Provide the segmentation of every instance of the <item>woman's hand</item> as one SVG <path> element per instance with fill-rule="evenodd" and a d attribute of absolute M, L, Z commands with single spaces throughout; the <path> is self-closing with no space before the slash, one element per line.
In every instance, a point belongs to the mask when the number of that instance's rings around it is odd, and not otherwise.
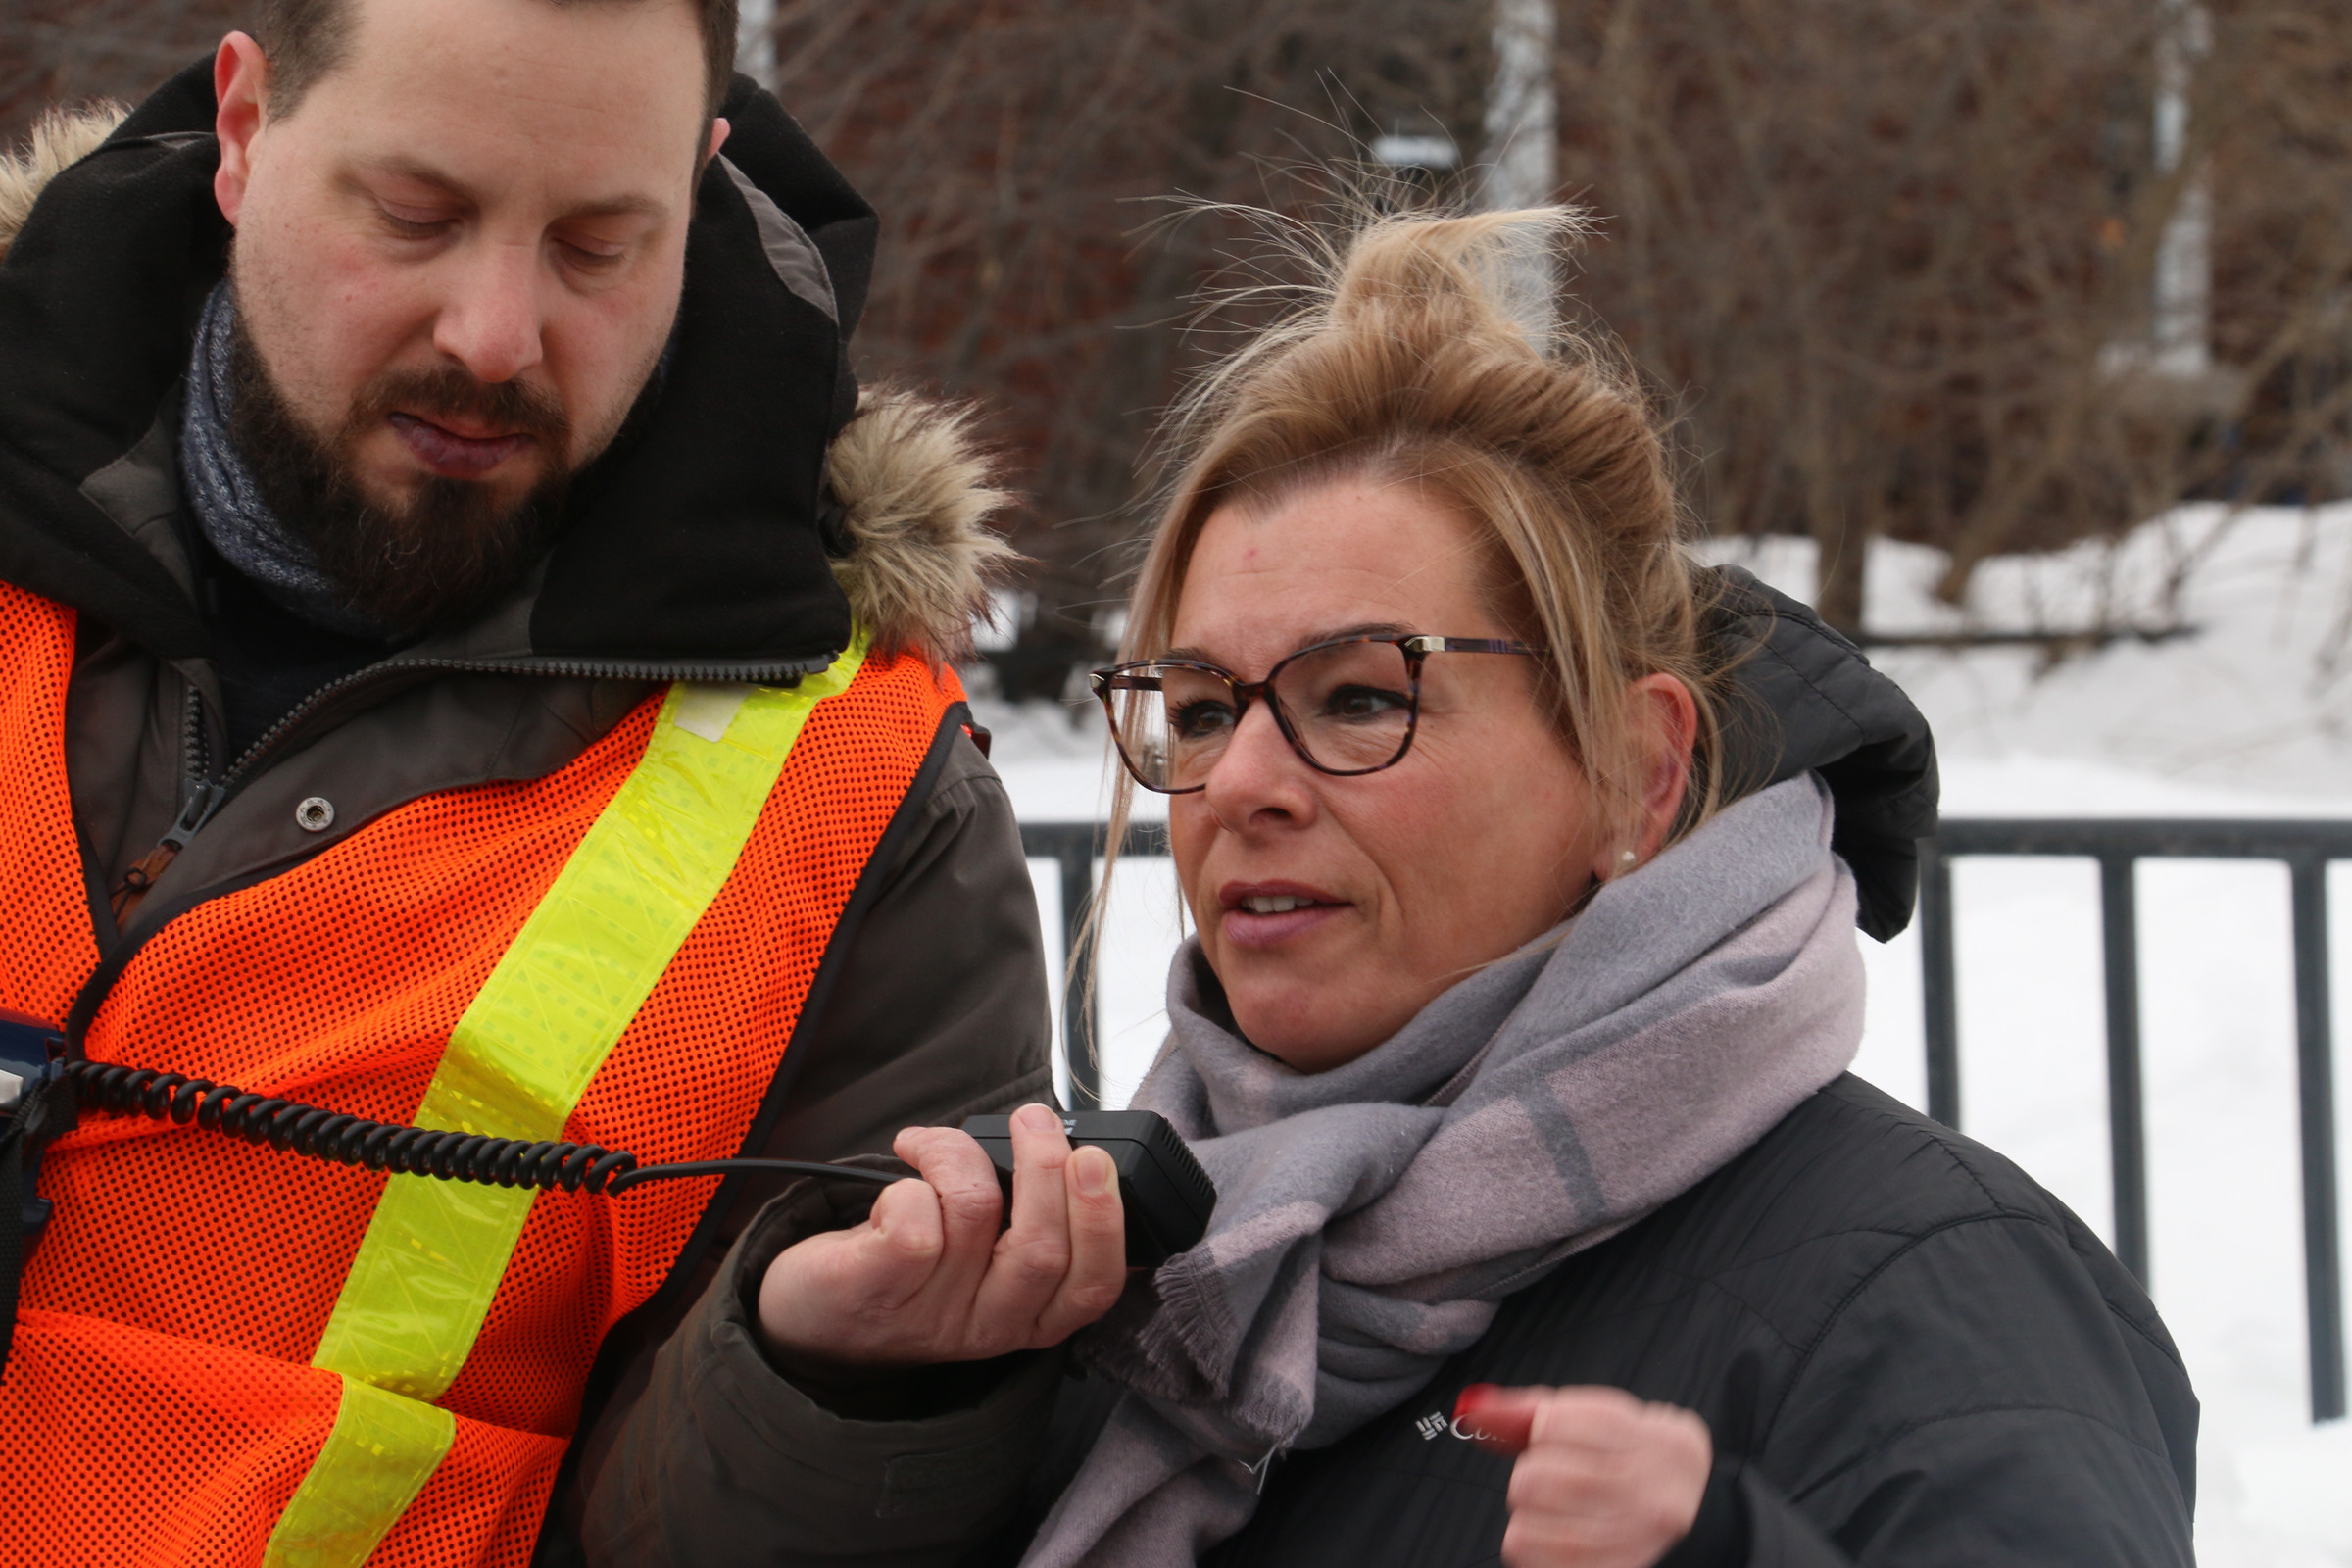
<path fill-rule="evenodd" d="M 1465 1390 L 1456 1406 L 1457 1423 L 1490 1449 L 1518 1455 L 1508 1486 L 1509 1518 L 1500 1552 L 1506 1568 L 1650 1568 L 1691 1530 L 1713 1465 L 1712 1443 L 1706 1424 L 1691 1412 L 1668 1404 L 1644 1402 L 1619 1389 L 1600 1387 L 1501 1389 L 1484 1384 Z"/>
<path fill-rule="evenodd" d="M 995 1167 L 977 1143 L 958 1129 L 918 1127 L 900 1133 L 894 1151 L 921 1175 L 884 1188 L 865 1225 L 808 1238 L 776 1256 L 763 1278 L 759 1297 L 759 1325 L 773 1348 L 786 1354 L 849 1366 L 907 1366 L 975 1360 L 1056 1345 L 1114 1305 L 1125 1284 L 1123 1216 L 1113 1160 L 1099 1148 L 1072 1149 L 1054 1110 L 1030 1104 L 1011 1117 L 1015 1165 L 1011 1225 L 1000 1234 L 1001 1195 Z"/>

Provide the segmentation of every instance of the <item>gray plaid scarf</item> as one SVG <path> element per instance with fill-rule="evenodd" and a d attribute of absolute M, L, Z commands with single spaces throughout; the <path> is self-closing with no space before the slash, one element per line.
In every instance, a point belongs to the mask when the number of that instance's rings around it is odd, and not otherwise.
<path fill-rule="evenodd" d="M 1863 993 L 1852 876 L 1829 849 L 1833 814 L 1827 791 L 1809 774 L 1740 801 L 1636 873 L 1608 883 L 1560 930 L 1446 990 L 1394 1037 L 1352 1063 L 1305 1076 L 1255 1050 L 1221 1021 L 1197 945 L 1180 953 L 1169 985 L 1170 1041 L 1133 1102 L 1163 1113 L 1190 1142 L 1220 1190 L 1207 1239 L 1165 1265 L 1079 1342 L 1082 1360 L 1125 1389 L 1098 1444 L 1032 1542 L 1024 1568 L 1183 1568 L 1249 1522 L 1267 1462 L 1286 1448 L 1326 1446 L 1406 1399 L 1488 1329 L 1501 1301 L 1576 1252 L 1620 1232 L 1725 1165 L 1849 1063 L 1861 1038 Z"/>

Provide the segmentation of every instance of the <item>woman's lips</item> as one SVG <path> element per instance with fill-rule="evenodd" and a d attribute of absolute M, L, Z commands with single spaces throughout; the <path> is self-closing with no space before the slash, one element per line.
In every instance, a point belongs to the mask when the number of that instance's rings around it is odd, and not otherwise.
<path fill-rule="evenodd" d="M 1227 941 L 1240 948 L 1270 948 L 1298 938 L 1329 924 L 1350 906 L 1320 891 L 1287 884 L 1229 884 L 1220 891 L 1220 930 Z"/>
<path fill-rule="evenodd" d="M 533 438 L 520 433 L 476 438 L 466 436 L 416 416 L 395 412 L 388 416 L 388 421 L 417 461 L 444 478 L 482 479 L 532 444 Z"/>

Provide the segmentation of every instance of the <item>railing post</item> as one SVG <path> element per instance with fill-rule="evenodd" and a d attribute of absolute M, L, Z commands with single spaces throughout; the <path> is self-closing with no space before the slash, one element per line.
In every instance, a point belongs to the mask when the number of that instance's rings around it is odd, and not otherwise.
<path fill-rule="evenodd" d="M 1089 822 L 1025 822 L 1020 825 L 1025 857 L 1054 860 L 1059 878 L 1064 987 L 1061 1023 L 1066 1064 L 1071 1084 L 1072 1110 L 1100 1105 L 1100 1077 L 1094 1047 L 1091 969 L 1092 955 L 1081 941 L 1094 884 L 1093 870 L 1101 825 Z"/>
<path fill-rule="evenodd" d="M 2346 1401 L 2337 1197 L 2327 882 L 2328 858 L 2320 854 L 2289 858 L 2292 913 L 2311 1399 L 2314 1421 L 2339 1420 L 2346 1414 Z"/>
<path fill-rule="evenodd" d="M 1064 951 L 1063 1038 L 1074 1110 L 1095 1108 L 1101 1104 L 1100 1072 L 1096 1042 L 1092 945 L 1084 941 L 1086 915 L 1095 892 L 1094 866 L 1096 848 L 1092 830 L 1065 835 L 1058 847 Z"/>
<path fill-rule="evenodd" d="M 2135 857 L 2127 851 L 2099 855 L 2108 1060 L 2108 1085 L 2114 1222 L 2117 1256 L 2146 1288 L 2150 1281 L 2145 1150 L 2136 940 Z"/>
<path fill-rule="evenodd" d="M 1921 948 L 1928 1106 L 1929 1116 L 1956 1130 L 1960 1127 L 1960 1098 L 1954 943 L 1949 862 L 1934 839 L 1919 843 L 1919 888 L 1918 926 Z"/>

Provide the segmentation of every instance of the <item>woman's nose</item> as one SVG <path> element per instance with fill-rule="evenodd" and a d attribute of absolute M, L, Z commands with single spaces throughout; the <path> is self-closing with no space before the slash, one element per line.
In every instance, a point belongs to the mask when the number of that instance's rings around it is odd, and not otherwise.
<path fill-rule="evenodd" d="M 1299 821 L 1313 815 L 1314 800 L 1310 771 L 1290 745 L 1266 701 L 1259 701 L 1243 713 L 1226 748 L 1208 773 L 1203 790 L 1205 802 L 1221 826 L 1236 832 L 1270 813 Z"/>

